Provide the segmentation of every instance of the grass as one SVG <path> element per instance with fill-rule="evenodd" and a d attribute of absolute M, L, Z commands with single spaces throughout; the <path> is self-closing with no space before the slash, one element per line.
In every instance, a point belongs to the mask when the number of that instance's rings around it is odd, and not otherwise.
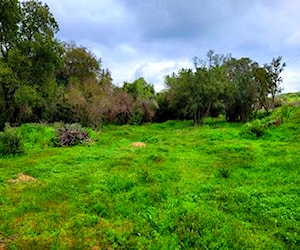
<path fill-rule="evenodd" d="M 149 124 L 141 126 L 105 126 L 101 132 L 92 134 L 97 141 L 91 144 L 65 148 L 55 148 L 51 146 L 52 129 L 42 125 L 24 125 L 19 129 L 23 133 L 25 154 L 19 156 L 0 159 L 0 248 L 9 249 L 299 249 L 300 239 L 300 181 L 299 176 L 300 154 L 300 139 L 299 134 L 300 108 L 291 108 L 289 114 L 282 125 L 269 127 L 262 137 L 243 136 L 244 124 L 225 123 L 222 119 L 209 119 L 202 127 L 195 127 L 190 122 L 172 121 L 161 124 Z M 36 182 L 23 182 L 8 183 L 8 179 L 16 179 L 20 172 L 35 178 Z M 145 142 L 145 147 L 131 147 L 132 142 Z"/>
<path fill-rule="evenodd" d="M 283 104 L 295 105 L 299 105 L 300 101 L 300 92 L 294 92 L 290 93 L 285 93 L 280 95 L 275 98 L 279 99 Z"/>

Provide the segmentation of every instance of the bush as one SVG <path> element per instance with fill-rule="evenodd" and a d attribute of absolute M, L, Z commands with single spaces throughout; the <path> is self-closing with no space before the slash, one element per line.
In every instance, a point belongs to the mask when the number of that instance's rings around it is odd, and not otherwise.
<path fill-rule="evenodd" d="M 275 112 L 275 115 L 277 119 L 286 120 L 289 118 L 292 110 L 292 108 L 286 105 L 283 106 L 278 109 L 277 108 L 277 112 Z"/>
<path fill-rule="evenodd" d="M 267 117 L 264 120 L 263 118 L 263 122 L 267 128 L 270 127 L 274 126 L 277 127 L 284 123 L 284 122 L 288 121 L 292 112 L 292 108 L 286 105 L 285 105 L 278 108 L 272 112 L 271 116 Z"/>
<path fill-rule="evenodd" d="M 267 112 L 262 110 L 258 110 L 257 112 L 253 112 L 250 117 L 250 120 L 254 120 L 258 119 L 260 120 L 265 119 L 265 118 L 270 116 L 271 114 L 271 112 Z"/>
<path fill-rule="evenodd" d="M 26 123 L 28 124 L 23 124 L 18 128 L 18 132 L 22 135 L 22 140 L 24 143 L 25 150 L 31 149 L 34 148 L 41 148 L 41 149 L 49 146 L 53 146 L 53 145 L 52 141 L 55 136 L 55 129 L 46 124 L 32 123 Z"/>
<path fill-rule="evenodd" d="M 266 128 L 265 127 L 260 120 L 257 119 L 252 122 L 249 122 L 245 124 L 242 131 L 242 135 L 248 135 L 252 136 L 259 137 L 263 136 L 265 133 Z"/>
<path fill-rule="evenodd" d="M 17 154 L 23 153 L 23 146 L 21 140 L 21 138 L 17 133 L 16 129 L 6 126 L 4 132 L 3 131 L 0 135 L 0 155 L 4 156 L 11 155 L 15 156 Z"/>
<path fill-rule="evenodd" d="M 138 107 L 134 110 L 134 111 L 133 115 L 130 121 L 130 124 L 133 125 L 141 125 L 143 121 L 144 114 L 142 109 Z"/>

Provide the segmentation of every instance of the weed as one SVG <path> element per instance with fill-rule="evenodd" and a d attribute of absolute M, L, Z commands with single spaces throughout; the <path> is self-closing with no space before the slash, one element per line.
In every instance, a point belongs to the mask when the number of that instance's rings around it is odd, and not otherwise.
<path fill-rule="evenodd" d="M 230 177 L 230 170 L 227 168 L 220 168 L 219 167 L 217 176 L 221 176 L 219 177 L 224 178 L 226 179 Z"/>

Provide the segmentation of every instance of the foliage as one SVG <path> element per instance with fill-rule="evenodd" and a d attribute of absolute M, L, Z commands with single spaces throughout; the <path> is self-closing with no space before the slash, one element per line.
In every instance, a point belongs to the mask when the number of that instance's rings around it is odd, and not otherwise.
<path fill-rule="evenodd" d="M 14 156 L 17 154 L 23 153 L 23 146 L 21 137 L 17 132 L 17 131 L 12 128 L 8 126 L 6 126 L 4 132 L 3 131 L 0 135 L 0 155 L 5 156 L 10 155 Z"/>
<path fill-rule="evenodd" d="M 189 69 L 181 69 L 178 74 L 174 74 L 166 77 L 167 92 L 162 94 L 160 101 L 163 101 L 162 111 L 158 111 L 158 118 L 162 114 L 172 117 L 169 113 L 171 112 L 175 113 L 176 118 L 182 118 L 193 119 L 195 124 L 199 124 L 209 115 L 217 116 L 222 113 L 226 114 L 227 121 L 234 122 L 238 121 L 247 122 L 251 117 L 253 111 L 256 111 L 262 107 L 268 112 L 271 106 L 275 106 L 275 102 L 270 100 L 269 95 L 276 95 L 279 91 L 279 86 L 282 81 L 280 75 L 285 65 L 281 65 L 281 58 L 273 59 L 272 63 L 268 66 L 260 67 L 259 64 L 246 57 L 239 59 L 234 58 L 229 55 L 223 55 L 215 54 L 214 51 L 208 51 L 206 60 L 200 60 L 196 57 L 194 61 L 195 70 Z"/>
<path fill-rule="evenodd" d="M 135 82 L 129 83 L 131 82 L 124 82 L 123 89 L 133 97 L 135 101 L 138 98 L 146 99 L 150 99 L 154 98 L 155 94 L 154 86 L 153 85 L 146 82 L 144 78 L 139 78 L 134 81 Z"/>
<path fill-rule="evenodd" d="M 172 106 L 171 99 L 172 97 L 169 90 L 165 90 L 158 93 L 157 93 L 156 97 L 158 108 L 156 112 L 155 111 L 154 121 L 157 122 L 165 122 L 169 120 L 182 119 L 183 117 L 182 113 L 173 105 Z"/>
<path fill-rule="evenodd" d="M 278 101 L 284 104 L 284 105 L 295 106 L 299 106 L 300 104 L 300 92 L 295 92 L 291 93 L 287 93 L 279 95 L 275 98 L 275 101 Z"/>
<path fill-rule="evenodd" d="M 265 134 L 266 128 L 265 126 L 260 120 L 256 119 L 256 120 L 246 123 L 243 130 L 242 130 L 241 134 L 245 136 L 250 135 L 250 136 L 259 137 L 263 136 Z"/>
<path fill-rule="evenodd" d="M 32 152 L 35 150 L 40 150 L 49 147 L 54 146 L 53 141 L 55 137 L 55 129 L 52 127 L 46 124 L 42 124 L 38 123 L 35 124 L 31 123 L 25 123 L 27 124 L 22 124 L 20 127 L 14 128 L 18 133 L 22 135 L 22 140 L 24 143 L 24 151 L 27 152 Z"/>
<path fill-rule="evenodd" d="M 0 58 L 3 58 L 5 62 L 6 60 L 7 62 L 7 56 L 10 49 L 14 46 L 17 41 L 18 23 L 20 22 L 21 18 L 21 13 L 20 9 L 19 2 L 18 0 L 1 0 L 0 5 Z"/>
<path fill-rule="evenodd" d="M 154 86 L 151 84 L 146 82 L 144 78 L 137 78 L 134 82 L 130 83 L 129 82 L 125 82 L 122 88 L 122 90 L 129 94 L 132 98 L 132 102 L 131 106 L 132 106 L 129 116 L 130 116 L 129 123 L 132 124 L 139 125 L 145 122 L 151 122 L 154 116 L 157 109 L 157 103 L 155 99 L 155 93 Z"/>
<path fill-rule="evenodd" d="M 211 51 L 208 54 L 209 67 L 203 66 L 198 66 L 197 62 L 195 62 L 195 71 L 183 69 L 179 71 L 178 75 L 174 74 L 166 77 L 166 84 L 169 90 L 168 95 L 169 95 L 170 105 L 180 114 L 187 118 L 192 118 L 195 124 L 200 124 L 209 114 L 212 106 L 218 101 L 223 90 L 224 82 L 226 82 L 224 69 L 218 64 L 226 60 L 224 59 L 226 58 L 217 60 L 216 58 L 221 58 L 221 56 Z M 215 63 L 214 63 L 213 57 L 215 57 Z"/>
<path fill-rule="evenodd" d="M 3 57 L 0 58 L 0 68 L 7 69 L 5 75 L 2 74 L 1 87 L 1 98 L 3 101 L 3 106 L 9 108 L 5 110 L 5 121 L 15 125 L 28 120 L 33 121 L 49 118 L 49 114 L 52 110 L 49 106 L 55 92 L 55 72 L 60 63 L 61 53 L 61 47 L 54 36 L 58 29 L 58 25 L 50 11 L 48 6 L 39 1 L 32 0 L 28 1 L 23 1 L 19 4 L 11 0 L 9 4 L 4 1 L 4 4 L 8 4 L 6 11 L 11 15 L 4 15 L 5 20 L 0 22 L 8 24 L 3 26 L 7 32 L 7 36 L 1 36 L 1 47 Z M 46 118 L 43 114 L 47 114 Z"/>
<path fill-rule="evenodd" d="M 228 78 L 228 85 L 229 85 L 224 94 L 225 105 L 226 117 L 228 121 L 241 121 L 245 122 L 248 121 L 254 106 L 256 102 L 256 84 L 254 75 L 253 71 L 257 66 L 257 64 L 253 62 L 248 58 L 242 58 L 238 60 L 233 58 L 228 60 L 225 65 Z"/>
<path fill-rule="evenodd" d="M 95 79 L 103 77 L 103 73 L 105 73 L 101 71 L 101 60 L 98 60 L 94 54 L 86 48 L 82 46 L 78 46 L 73 42 L 71 43 L 65 43 L 64 48 L 63 65 L 58 75 L 58 81 L 62 84 L 67 86 L 73 81 L 78 81 L 82 83 L 90 79 Z"/>
<path fill-rule="evenodd" d="M 286 66 L 286 64 L 284 63 L 282 63 L 282 57 L 278 56 L 280 57 L 274 58 L 273 58 L 270 64 L 266 64 L 265 67 L 266 71 L 267 71 L 269 79 L 268 84 L 269 90 L 268 88 L 270 95 L 271 93 L 272 101 L 274 102 L 276 94 L 281 93 L 282 89 L 280 85 L 281 84 L 283 80 L 281 76 L 280 75 L 283 71 Z"/>

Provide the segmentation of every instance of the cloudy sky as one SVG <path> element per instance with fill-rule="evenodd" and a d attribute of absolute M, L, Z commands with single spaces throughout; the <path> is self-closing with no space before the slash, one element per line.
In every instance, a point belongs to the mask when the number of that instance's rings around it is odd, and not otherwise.
<path fill-rule="evenodd" d="M 231 53 L 235 58 L 248 57 L 262 64 L 271 62 L 273 57 L 282 56 L 287 65 L 283 74 L 284 82 L 284 92 L 300 91 L 300 0 L 167 0 L 59 0 L 44 0 L 49 6 L 60 26 L 59 39 L 66 41 L 73 41 L 90 49 L 97 57 L 102 59 L 102 67 L 110 69 L 115 84 L 121 86 L 124 81 L 132 81 L 138 77 L 142 77 L 155 85 L 156 90 L 164 89 L 164 76 L 180 69 L 193 67 L 192 61 L 193 57 L 205 58 L 207 51 L 211 49 L 222 54 Z"/>

